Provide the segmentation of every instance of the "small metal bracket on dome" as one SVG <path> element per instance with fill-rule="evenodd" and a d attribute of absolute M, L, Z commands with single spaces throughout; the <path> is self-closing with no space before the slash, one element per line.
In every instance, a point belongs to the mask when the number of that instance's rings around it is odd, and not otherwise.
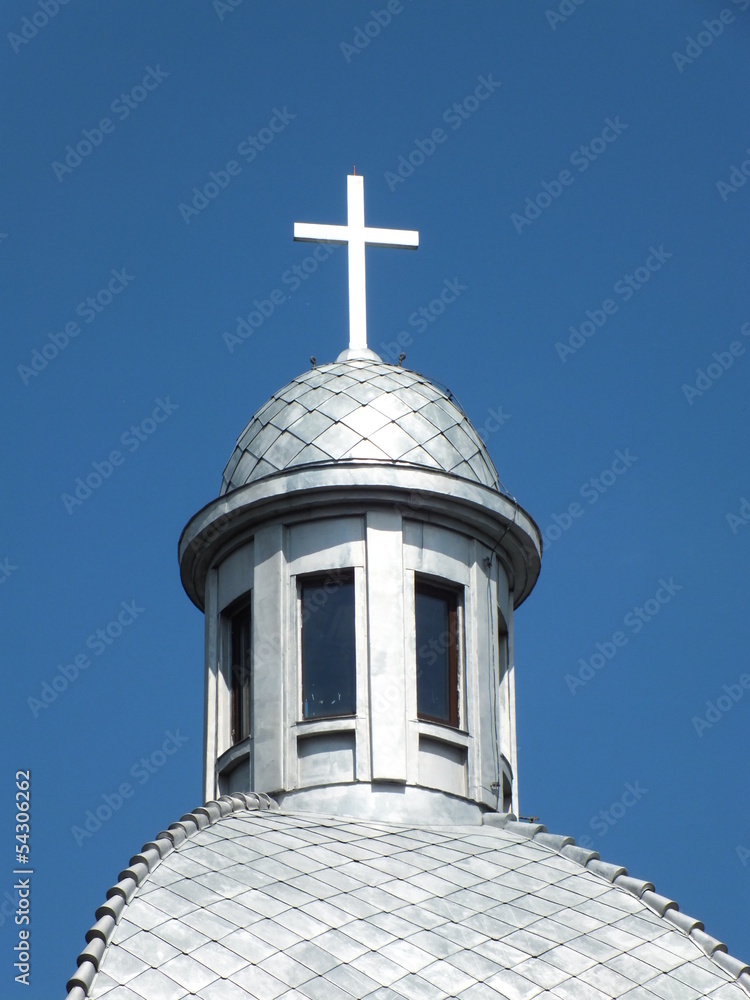
<path fill-rule="evenodd" d="M 381 360 L 378 355 L 367 348 L 366 310 L 365 246 L 374 246 L 411 249 L 418 249 L 419 235 L 417 231 L 365 227 L 363 179 L 361 175 L 352 174 L 347 176 L 347 225 L 294 223 L 294 241 L 346 244 L 348 249 L 349 305 L 350 336 L 348 349 L 339 354 L 338 361 L 362 360 Z"/>

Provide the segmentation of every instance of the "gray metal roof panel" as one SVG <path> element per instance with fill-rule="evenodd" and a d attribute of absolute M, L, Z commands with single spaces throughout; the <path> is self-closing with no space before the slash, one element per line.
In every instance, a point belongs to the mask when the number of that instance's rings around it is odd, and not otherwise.
<path fill-rule="evenodd" d="M 311 463 L 305 448 L 316 445 L 322 449 L 324 464 L 342 460 L 387 462 L 438 468 L 505 493 L 484 446 L 461 408 L 447 391 L 415 373 L 380 362 L 354 361 L 322 366 L 302 374 L 274 395 L 255 415 L 240 435 L 223 475 L 222 494 L 272 474 Z M 441 439 L 443 444 L 420 450 L 420 446 L 448 432 L 456 447 Z M 333 422 L 342 421 L 353 434 L 339 438 Z M 373 441 L 378 451 L 361 443 Z M 286 440 L 288 433 L 296 435 L 293 443 Z"/>
<path fill-rule="evenodd" d="M 340 423 L 329 426 L 323 433 L 317 436 L 314 441 L 315 446 L 335 461 L 339 460 L 345 457 L 348 451 L 362 440 L 361 435 Z"/>
<path fill-rule="evenodd" d="M 481 996 L 533 997 L 545 991 L 558 998 L 712 995 L 718 1000 L 746 998 L 747 966 L 724 954 L 721 945 L 691 922 L 686 932 L 646 903 L 644 883 L 618 877 L 622 870 L 611 867 L 615 885 L 593 863 L 590 869 L 535 838 L 544 828 L 519 824 L 427 830 L 287 814 L 270 808 L 270 800 L 249 796 L 222 801 L 223 815 L 215 804 L 185 820 L 186 827 L 210 824 L 177 844 L 151 870 L 136 864 L 125 877 L 134 884 L 118 926 L 100 921 L 96 934 L 111 938 L 98 972 L 86 952 L 70 985 L 70 1000 L 86 995 L 107 1000 L 119 1000 L 129 992 L 139 1000 L 179 1000 L 188 994 L 210 1000 L 264 996 L 377 996 Z M 155 903 L 170 904 L 177 898 L 196 907 L 178 920 Z M 314 874 L 300 874 L 299 857 L 307 853 L 314 842 Z M 238 871 L 260 882 L 254 889 L 235 876 Z M 439 863 L 432 871 L 414 862 L 419 858 Z M 559 876 L 577 891 L 560 888 Z"/>
<path fill-rule="evenodd" d="M 360 404 L 349 396 L 344 393 L 337 393 L 321 403 L 317 409 L 336 421 L 341 419 L 351 412 L 360 408 Z"/>
<path fill-rule="evenodd" d="M 341 423 L 365 437 L 385 426 L 391 422 L 389 418 L 373 407 L 360 407 L 341 418 Z"/>

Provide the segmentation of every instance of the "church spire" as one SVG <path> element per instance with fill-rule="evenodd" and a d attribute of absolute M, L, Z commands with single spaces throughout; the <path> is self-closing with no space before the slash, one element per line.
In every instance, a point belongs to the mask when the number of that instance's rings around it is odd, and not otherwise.
<path fill-rule="evenodd" d="M 382 362 L 366 345 L 365 246 L 418 247 L 417 232 L 365 227 L 363 179 L 349 175 L 347 225 L 294 224 L 294 239 L 348 244 L 351 343 L 334 364 L 315 365 L 277 392 L 248 423 L 225 470 L 222 495 L 195 515 L 182 534 L 180 553 L 182 579 L 191 598 L 206 613 L 205 798 L 251 791 L 272 794 L 283 807 L 390 821 L 477 822 L 484 812 L 517 810 L 513 612 L 531 591 L 540 569 L 541 541 L 536 525 L 504 490 L 482 440 L 449 393 L 419 374 Z"/>
<path fill-rule="evenodd" d="M 363 177 L 352 173 L 347 178 L 347 225 L 294 223 L 294 240 L 299 241 L 344 244 L 348 246 L 349 302 L 350 335 L 348 352 L 344 352 L 347 359 L 351 360 L 357 355 L 364 357 L 374 357 L 367 347 L 366 311 L 365 246 L 374 246 L 413 249 L 418 248 L 419 236 L 418 231 L 365 227 Z"/>

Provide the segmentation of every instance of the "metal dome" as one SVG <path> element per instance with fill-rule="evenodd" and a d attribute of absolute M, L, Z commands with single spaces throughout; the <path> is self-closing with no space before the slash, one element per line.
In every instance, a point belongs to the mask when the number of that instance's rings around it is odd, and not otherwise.
<path fill-rule="evenodd" d="M 280 390 L 255 414 L 239 438 L 224 472 L 221 495 L 271 475 L 295 468 L 340 463 L 388 463 L 440 471 L 486 486 L 507 495 L 487 450 L 461 407 L 448 391 L 416 373 L 375 360 L 341 360 L 306 371 Z"/>

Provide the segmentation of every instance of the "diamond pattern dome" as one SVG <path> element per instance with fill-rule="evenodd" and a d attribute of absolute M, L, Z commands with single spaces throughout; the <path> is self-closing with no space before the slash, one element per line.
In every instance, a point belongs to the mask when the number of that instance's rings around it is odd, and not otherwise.
<path fill-rule="evenodd" d="M 385 463 L 438 470 L 506 493 L 485 447 L 465 413 L 449 391 L 413 372 L 374 360 L 348 360 L 320 366 L 303 373 L 275 394 L 253 417 L 238 440 L 223 476 L 221 494 L 274 474 L 296 468 L 342 462 Z"/>

